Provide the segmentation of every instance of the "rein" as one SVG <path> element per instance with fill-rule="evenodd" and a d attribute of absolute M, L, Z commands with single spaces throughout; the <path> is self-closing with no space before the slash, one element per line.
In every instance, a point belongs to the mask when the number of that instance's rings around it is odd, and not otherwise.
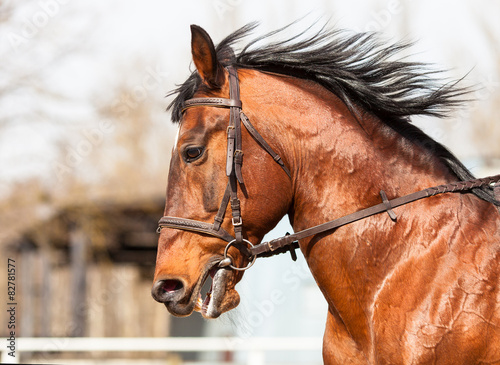
<path fill-rule="evenodd" d="M 420 199 L 448 192 L 462 192 L 495 184 L 500 182 L 500 175 L 447 184 L 429 188 L 397 198 L 389 200 L 384 191 L 380 192 L 382 203 L 310 228 L 269 241 L 255 245 L 243 238 L 243 220 L 241 216 L 240 201 L 237 196 L 238 184 L 244 184 L 241 168 L 243 159 L 241 128 L 241 122 L 250 134 L 287 174 L 291 179 L 291 174 L 279 155 L 275 152 L 257 131 L 243 112 L 240 98 L 237 71 L 232 67 L 228 65 L 230 93 L 230 98 L 193 98 L 184 102 L 182 111 L 195 107 L 204 106 L 230 108 L 230 117 L 227 135 L 226 174 L 228 178 L 228 183 L 218 211 L 212 224 L 200 221 L 183 218 L 164 216 L 159 220 L 157 233 L 160 233 L 162 228 L 170 228 L 190 231 L 213 236 L 228 242 L 224 251 L 224 258 L 219 262 L 218 267 L 229 267 L 235 270 L 243 271 L 249 269 L 254 263 L 257 257 L 268 257 L 289 251 L 293 260 L 296 260 L 295 250 L 298 246 L 298 240 L 335 229 L 354 222 L 386 211 L 395 223 L 398 218 L 392 209 L 396 207 L 410 203 Z M 228 251 L 231 246 L 235 247 L 250 260 L 246 267 L 240 268 L 233 265 L 231 259 L 228 255 Z M 221 227 L 229 202 L 231 206 L 232 218 L 232 225 L 235 233 L 234 237 Z"/>
<path fill-rule="evenodd" d="M 326 232 L 382 212 L 387 212 L 392 220 L 396 222 L 397 218 L 392 208 L 400 206 L 425 198 L 449 192 L 460 192 L 482 187 L 500 182 L 500 174 L 494 176 L 447 184 L 429 188 L 397 198 L 390 200 L 389 201 L 383 189 L 380 193 L 383 202 L 379 204 L 313 227 L 279 238 L 255 246 L 250 250 L 253 255 L 258 255 L 267 256 L 270 252 L 272 257 L 273 252 L 291 244 L 295 241 L 321 233 Z"/>

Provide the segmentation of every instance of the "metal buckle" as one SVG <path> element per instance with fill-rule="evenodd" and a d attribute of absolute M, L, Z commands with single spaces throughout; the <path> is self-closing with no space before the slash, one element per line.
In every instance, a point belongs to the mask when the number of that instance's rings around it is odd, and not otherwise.
<path fill-rule="evenodd" d="M 242 224 L 242 217 L 232 217 L 232 223 L 234 227 L 242 226 L 243 222 Z M 236 223 L 235 218 L 238 218 L 239 220 L 239 222 L 237 222 Z"/>

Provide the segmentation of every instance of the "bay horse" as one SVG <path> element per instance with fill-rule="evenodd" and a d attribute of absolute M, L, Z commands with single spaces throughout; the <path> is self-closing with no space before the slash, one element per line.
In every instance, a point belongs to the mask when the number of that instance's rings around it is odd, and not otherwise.
<path fill-rule="evenodd" d="M 324 28 L 306 37 L 263 43 L 284 29 L 253 40 L 236 54 L 233 46 L 256 27 L 251 23 L 225 38 L 217 47 L 203 28 L 191 25 L 191 48 L 195 71 L 179 88 L 171 105 L 173 121 L 180 124 L 170 163 L 164 216 L 159 223 L 159 240 L 152 296 L 175 316 L 188 316 L 196 309 L 206 318 L 215 318 L 239 305 L 239 295 L 234 287 L 257 257 L 288 252 L 293 256 L 298 245 L 329 306 L 323 344 L 324 364 L 500 364 L 500 215 L 492 188 L 500 176 L 478 181 L 450 151 L 410 123 L 413 115 L 445 116 L 463 101 L 468 90 L 454 82 L 443 83 L 427 65 L 407 61 L 398 55 L 408 44 L 383 45 L 373 33 L 354 34 Z M 287 213 L 295 234 L 262 244 L 263 238 Z M 201 287 L 210 276 L 213 286 L 203 299 Z"/>

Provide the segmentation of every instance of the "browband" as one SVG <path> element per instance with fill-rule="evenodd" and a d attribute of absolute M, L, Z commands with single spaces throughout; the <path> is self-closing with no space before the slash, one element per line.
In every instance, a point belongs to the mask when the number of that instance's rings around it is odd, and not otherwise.
<path fill-rule="evenodd" d="M 203 106 L 219 107 L 228 108 L 234 107 L 242 109 L 242 104 L 240 100 L 237 100 L 225 98 L 193 98 L 184 102 L 182 106 L 182 112 L 192 107 Z"/>

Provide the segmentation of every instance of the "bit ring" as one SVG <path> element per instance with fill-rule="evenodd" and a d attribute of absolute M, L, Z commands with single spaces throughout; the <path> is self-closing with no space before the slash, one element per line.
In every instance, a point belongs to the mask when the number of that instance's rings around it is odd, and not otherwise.
<path fill-rule="evenodd" d="M 253 254 L 253 258 L 252 258 L 247 266 L 242 268 L 239 268 L 233 265 L 232 262 L 231 258 L 227 256 L 229 248 L 230 247 L 236 242 L 236 238 L 228 243 L 224 250 L 224 258 L 221 262 L 225 261 L 225 260 L 229 259 L 231 263 L 224 265 L 224 267 L 226 266 L 234 270 L 240 271 L 244 271 L 250 268 L 255 263 L 257 256 Z M 249 241 L 245 239 L 242 240 L 251 247 L 255 246 Z"/>

